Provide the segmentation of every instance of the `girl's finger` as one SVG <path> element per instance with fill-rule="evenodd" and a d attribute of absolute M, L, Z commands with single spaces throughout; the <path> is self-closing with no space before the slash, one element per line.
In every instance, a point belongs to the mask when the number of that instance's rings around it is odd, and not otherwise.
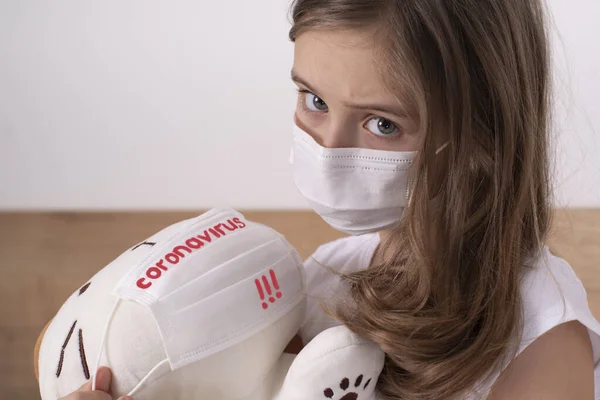
<path fill-rule="evenodd" d="M 96 390 L 108 393 L 110 392 L 110 388 L 112 377 L 111 370 L 107 367 L 102 367 L 98 370 L 97 374 L 93 376 L 86 382 L 75 391 L 74 393 L 92 391 L 92 380 L 96 378 Z"/>
<path fill-rule="evenodd" d="M 96 379 L 96 390 L 105 392 L 110 394 L 110 391 L 112 376 L 111 370 L 107 367 L 100 367 L 96 375 L 91 379 Z M 90 383 L 90 389 L 91 387 L 91 381 Z"/>

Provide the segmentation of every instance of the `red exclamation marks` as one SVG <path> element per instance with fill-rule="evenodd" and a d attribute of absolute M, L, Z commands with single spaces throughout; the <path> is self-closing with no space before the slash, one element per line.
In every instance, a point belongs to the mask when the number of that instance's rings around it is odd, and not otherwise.
<path fill-rule="evenodd" d="M 265 298 L 263 290 L 260 283 L 259 279 L 255 279 L 255 284 L 259 293 L 260 300 L 262 301 L 262 307 L 263 309 L 267 309 L 268 308 L 268 304 L 265 302 L 264 301 Z"/>
<path fill-rule="evenodd" d="M 276 290 L 277 290 L 276 295 L 277 298 L 281 298 L 282 297 L 282 293 L 279 290 L 280 288 L 274 271 L 271 268 L 270 273 L 271 279 Z"/>
<path fill-rule="evenodd" d="M 273 286 L 276 292 L 273 298 L 273 291 L 271 287 L 271 284 L 268 279 L 267 276 L 263 275 L 260 280 L 255 278 L 255 284 L 259 294 L 260 299 L 262 302 L 262 309 L 268 309 L 268 304 L 265 298 L 265 294 L 263 290 L 263 284 L 267 293 L 269 302 L 273 304 L 276 300 L 276 298 L 281 298 L 282 296 L 275 272 L 270 269 L 269 273 Z"/>
<path fill-rule="evenodd" d="M 270 285 L 266 276 L 264 275 L 263 274 L 262 279 L 263 285 L 265 286 L 267 293 L 269 296 L 268 300 L 272 303 L 276 302 L 275 301 L 275 298 L 271 296 L 272 294 L 271 286 Z"/>

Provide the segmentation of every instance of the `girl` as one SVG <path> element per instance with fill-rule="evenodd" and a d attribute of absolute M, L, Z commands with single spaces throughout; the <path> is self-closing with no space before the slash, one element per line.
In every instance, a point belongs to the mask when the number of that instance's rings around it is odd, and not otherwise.
<path fill-rule="evenodd" d="M 600 373 L 594 366 L 600 355 L 600 325 L 590 313 L 583 286 L 566 262 L 554 256 L 544 244 L 550 225 L 549 167 L 550 91 L 549 52 L 542 0 L 297 0 L 293 8 L 293 25 L 289 37 L 296 43 L 292 78 L 299 88 L 294 139 L 293 166 L 295 183 L 313 207 L 332 227 L 354 235 L 322 246 L 306 263 L 310 304 L 300 338 L 305 344 L 325 328 L 341 323 L 381 346 L 388 356 L 378 386 L 382 398 L 409 399 L 600 399 L 600 390 L 593 392 Z M 80 391 L 68 399 L 91 399 L 103 393 Z M 99 373 L 98 380 L 109 381 L 109 371 Z"/>

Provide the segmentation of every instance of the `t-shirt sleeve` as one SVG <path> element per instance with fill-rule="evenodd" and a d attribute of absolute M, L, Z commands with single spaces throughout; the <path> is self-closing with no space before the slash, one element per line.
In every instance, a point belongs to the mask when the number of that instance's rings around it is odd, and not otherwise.
<path fill-rule="evenodd" d="M 519 349 L 519 353 L 539 337 L 553 328 L 570 321 L 578 321 L 587 328 L 590 338 L 595 366 L 595 381 L 596 399 L 600 399 L 600 366 L 598 362 L 600 358 L 600 324 L 593 315 L 589 306 L 586 290 L 570 265 L 562 259 L 551 254 L 546 247 L 544 256 L 540 260 L 526 276 L 522 284 L 522 293 L 524 312 L 524 327 L 522 340 Z"/>
<path fill-rule="evenodd" d="M 521 295 L 523 302 L 523 328 L 522 339 L 517 353 L 520 353 L 538 338 L 555 327 L 570 321 L 578 321 L 588 329 L 595 363 L 595 399 L 600 400 L 600 366 L 597 361 L 600 357 L 600 324 L 592 314 L 587 300 L 587 296 L 584 286 L 568 263 L 562 259 L 551 254 L 546 246 L 541 257 L 532 265 L 527 267 L 521 283 Z M 499 374 L 482 384 L 481 392 L 468 400 L 483 398 L 493 385 Z"/>
<path fill-rule="evenodd" d="M 547 251 L 547 255 L 535 266 L 535 270 L 524 279 L 522 286 L 525 325 L 523 333 L 523 340 L 521 344 L 521 351 L 537 338 L 551 329 L 563 323 L 576 320 L 586 326 L 590 332 L 590 338 L 594 347 L 594 360 L 597 360 L 600 354 L 600 324 L 593 316 L 590 309 L 585 288 L 568 263 L 561 259 L 552 255 Z"/>

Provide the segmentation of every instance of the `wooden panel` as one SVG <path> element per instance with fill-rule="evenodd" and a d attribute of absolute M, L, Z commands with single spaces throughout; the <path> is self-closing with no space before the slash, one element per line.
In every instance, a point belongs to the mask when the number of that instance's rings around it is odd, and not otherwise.
<path fill-rule="evenodd" d="M 13 400 L 39 398 L 37 387 L 33 371 L 32 352 L 37 335 L 67 297 L 97 271 L 126 249 L 171 223 L 197 215 L 198 212 L 161 213 L 0 213 L 0 367 L 0 397 Z M 587 288 L 591 306 L 596 316 L 600 316 L 600 210 L 558 211 L 555 227 L 549 241 L 552 248 L 572 264 Z M 246 212 L 246 216 L 252 220 L 264 223 L 283 233 L 305 258 L 319 245 L 343 235 L 328 227 L 316 214 L 305 212 Z"/>

